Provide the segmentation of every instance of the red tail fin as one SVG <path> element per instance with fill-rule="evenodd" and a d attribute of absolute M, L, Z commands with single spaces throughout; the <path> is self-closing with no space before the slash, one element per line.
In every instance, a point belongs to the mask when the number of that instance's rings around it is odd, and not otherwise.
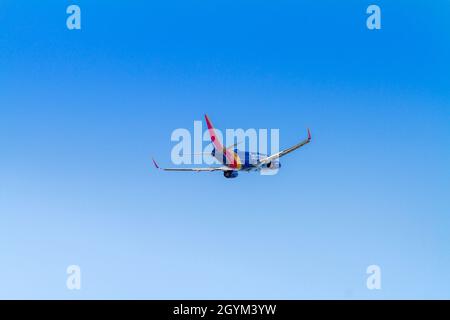
<path fill-rule="evenodd" d="M 223 146 L 219 139 L 211 122 L 208 116 L 205 113 L 205 118 L 207 125 L 210 137 L 211 140 L 214 146 L 217 150 L 223 150 Z"/>

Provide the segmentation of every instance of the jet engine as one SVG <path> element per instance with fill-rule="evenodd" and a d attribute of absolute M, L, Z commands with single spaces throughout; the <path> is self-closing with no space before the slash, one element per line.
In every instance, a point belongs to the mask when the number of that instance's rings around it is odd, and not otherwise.
<path fill-rule="evenodd" d="M 275 160 L 273 161 L 272 161 L 266 164 L 266 168 L 271 169 L 277 169 L 281 168 L 281 165 L 279 161 Z"/>
<path fill-rule="evenodd" d="M 238 176 L 238 172 L 236 171 L 228 170 L 230 171 L 224 171 L 224 177 L 229 179 L 232 178 L 236 178 Z"/>

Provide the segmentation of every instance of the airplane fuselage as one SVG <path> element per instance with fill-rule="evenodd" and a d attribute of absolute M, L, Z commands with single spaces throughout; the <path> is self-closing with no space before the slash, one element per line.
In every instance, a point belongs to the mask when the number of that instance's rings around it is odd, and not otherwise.
<path fill-rule="evenodd" d="M 215 158 L 222 164 L 230 168 L 230 170 L 237 171 L 257 171 L 263 169 L 277 169 L 281 167 L 279 160 L 273 161 L 260 167 L 259 161 L 267 157 L 267 155 L 262 153 L 254 152 L 242 151 L 237 149 L 231 150 L 227 150 L 219 151 L 213 148 L 211 155 Z M 232 152 L 234 156 L 232 161 L 227 159 L 226 152 Z"/>

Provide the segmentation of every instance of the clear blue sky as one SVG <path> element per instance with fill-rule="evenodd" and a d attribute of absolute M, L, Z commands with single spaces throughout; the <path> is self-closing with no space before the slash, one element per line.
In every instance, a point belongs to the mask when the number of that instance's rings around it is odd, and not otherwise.
<path fill-rule="evenodd" d="M 0 298 L 151 298 L 262 298 L 311 299 L 450 298 L 450 6 L 448 1 L 210 1 L 198 0 L 140 1 L 44 1 L 2 0 L 0 4 Z M 231 181 L 218 174 L 161 173 L 151 167 L 152 154 L 163 164 L 170 164 L 171 133 L 175 128 L 190 127 L 207 111 L 218 128 L 280 128 L 281 146 L 289 146 L 305 136 L 305 127 L 312 128 L 313 143 L 283 159 L 283 167 L 277 176 L 243 175 Z M 382 9 L 382 30 L 370 32 L 366 27 L 366 7 L 375 2 Z M 82 9 L 82 31 L 66 30 L 66 6 L 76 3 Z M 366 268 L 375 263 L 382 269 L 382 291 L 369 291 L 366 287 Z M 82 291 L 66 290 L 66 268 L 73 263 L 82 269 Z"/>

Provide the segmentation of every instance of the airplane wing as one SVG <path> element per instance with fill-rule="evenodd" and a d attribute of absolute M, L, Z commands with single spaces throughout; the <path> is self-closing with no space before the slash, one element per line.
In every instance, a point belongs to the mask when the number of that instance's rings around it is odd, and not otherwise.
<path fill-rule="evenodd" d="M 308 136 L 306 139 L 299 143 L 293 146 L 292 147 L 282 151 L 275 154 L 259 160 L 258 165 L 263 165 L 269 163 L 275 159 L 279 158 L 289 153 L 294 151 L 307 144 L 311 141 L 311 134 L 309 128 L 308 130 Z"/>
<path fill-rule="evenodd" d="M 170 171 L 197 172 L 204 172 L 223 171 L 230 171 L 234 170 L 230 168 L 225 166 L 217 167 L 211 167 L 201 168 L 197 167 L 189 168 L 163 168 L 159 167 L 159 166 L 154 159 L 152 159 L 154 164 L 157 169 L 166 171 Z"/>

